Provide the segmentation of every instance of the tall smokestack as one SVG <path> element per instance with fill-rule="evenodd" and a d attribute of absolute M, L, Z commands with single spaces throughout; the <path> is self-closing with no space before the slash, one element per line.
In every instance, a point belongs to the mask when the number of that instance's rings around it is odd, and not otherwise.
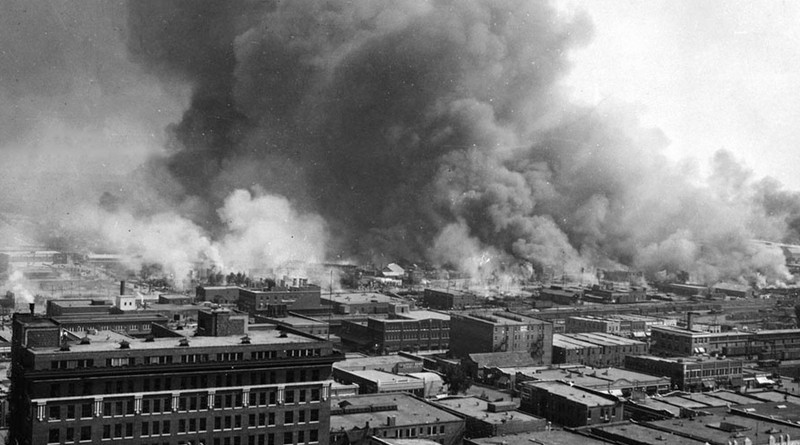
<path fill-rule="evenodd" d="M 125 280 L 122 280 L 120 283 L 120 287 L 119 294 L 120 296 L 125 295 Z"/>
<path fill-rule="evenodd" d="M 687 329 L 689 330 L 693 330 L 694 328 L 694 316 L 698 314 L 694 312 L 688 312 L 687 315 Z"/>

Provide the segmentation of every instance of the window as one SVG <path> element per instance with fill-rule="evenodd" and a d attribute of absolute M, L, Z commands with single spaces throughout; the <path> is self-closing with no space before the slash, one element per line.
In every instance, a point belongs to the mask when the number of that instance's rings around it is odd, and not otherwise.
<path fill-rule="evenodd" d="M 68 427 L 66 430 L 65 438 L 66 442 L 70 442 L 74 441 L 75 431 L 73 427 Z"/>
<path fill-rule="evenodd" d="M 82 426 L 80 430 L 80 441 L 90 441 L 92 438 L 92 433 L 91 426 Z"/>
<path fill-rule="evenodd" d="M 91 418 L 92 416 L 92 403 L 90 402 L 83 402 L 81 406 L 81 418 Z"/>
<path fill-rule="evenodd" d="M 162 434 L 169 435 L 171 431 L 170 422 L 169 420 L 164 420 L 162 424 Z"/>
<path fill-rule="evenodd" d="M 61 418 L 60 410 L 60 406 L 54 405 L 49 407 L 48 418 L 51 420 L 57 420 Z"/>
<path fill-rule="evenodd" d="M 319 421 L 319 410 L 317 409 L 314 409 L 310 410 L 310 420 L 311 422 L 315 422 Z"/>
<path fill-rule="evenodd" d="M 106 365 L 112 367 L 132 365 L 134 361 L 132 358 L 126 357 L 119 357 L 117 358 L 110 358 L 106 360 Z"/>
<path fill-rule="evenodd" d="M 284 424 L 286 425 L 294 423 L 294 412 L 292 411 L 286 411 L 285 414 Z"/>
<path fill-rule="evenodd" d="M 70 405 L 67 405 L 67 417 L 65 417 L 69 420 L 75 419 L 76 417 L 76 405 L 72 404 L 68 404 Z"/>
<path fill-rule="evenodd" d="M 54 429 L 50 429 L 48 435 L 48 443 L 60 443 L 60 430 L 56 428 Z"/>
<path fill-rule="evenodd" d="M 301 423 L 305 423 L 306 415 L 306 411 L 304 410 L 302 410 L 298 412 L 298 422 Z"/>
<path fill-rule="evenodd" d="M 311 401 L 319 401 L 320 399 L 320 390 L 318 389 L 312 389 L 311 392 Z"/>
<path fill-rule="evenodd" d="M 314 443 L 318 442 L 318 430 L 314 429 L 316 430 L 310 430 L 309 433 L 309 442 Z"/>
<path fill-rule="evenodd" d="M 293 433 L 291 432 L 285 432 L 284 435 L 284 439 L 283 441 L 284 445 L 292 444 L 293 442 Z"/>
<path fill-rule="evenodd" d="M 142 422 L 141 431 L 141 435 L 144 436 L 149 436 L 150 434 L 150 423 L 148 422 Z"/>

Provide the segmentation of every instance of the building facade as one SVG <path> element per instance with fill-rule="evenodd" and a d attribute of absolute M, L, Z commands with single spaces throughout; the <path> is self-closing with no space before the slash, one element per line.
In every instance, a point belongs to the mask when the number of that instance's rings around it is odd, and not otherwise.
<path fill-rule="evenodd" d="M 683 391 L 699 391 L 723 388 L 737 388 L 743 385 L 742 361 L 733 359 L 719 359 L 694 357 L 676 358 L 665 358 L 646 355 L 625 357 L 625 368 L 649 374 L 663 375 L 669 377 L 673 388 Z"/>
<path fill-rule="evenodd" d="M 562 382 L 524 382 L 521 386 L 521 409 L 534 415 L 543 417 L 555 423 L 569 427 L 576 427 L 621 421 L 623 417 L 623 407 L 617 398 L 613 396 L 575 386 Z"/>
<path fill-rule="evenodd" d="M 218 336 L 204 336 L 138 339 L 105 331 L 83 337 L 80 341 L 67 341 L 59 325 L 48 318 L 16 313 L 13 322 L 11 413 L 11 443 L 26 444 L 118 443 L 123 444 L 213 444 L 218 445 L 327 443 L 329 426 L 329 382 L 332 363 L 344 357 L 323 339 L 297 333 L 274 330 L 248 332 L 220 311 L 201 311 L 199 321 L 207 333 L 215 332 Z"/>
<path fill-rule="evenodd" d="M 478 306 L 480 303 L 478 297 L 471 293 L 458 290 L 448 290 L 425 288 L 423 296 L 423 302 L 430 308 L 444 310 L 463 310 L 467 308 Z"/>
<path fill-rule="evenodd" d="M 527 351 L 541 364 L 550 364 L 552 360 L 552 342 L 553 336 L 551 323 L 520 314 L 509 312 L 493 311 L 457 313 L 451 316 L 450 328 L 451 332 L 451 354 L 456 357 L 463 358 L 472 353 L 505 352 Z"/>

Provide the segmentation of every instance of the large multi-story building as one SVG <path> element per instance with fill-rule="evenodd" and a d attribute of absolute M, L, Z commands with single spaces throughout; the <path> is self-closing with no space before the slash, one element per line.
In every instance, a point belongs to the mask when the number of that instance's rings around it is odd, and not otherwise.
<path fill-rule="evenodd" d="M 452 356 L 463 358 L 472 353 L 499 352 L 526 351 L 541 364 L 550 364 L 552 360 L 552 340 L 553 336 L 551 323 L 517 313 L 498 311 L 475 311 L 452 314 L 450 325 L 451 336 L 450 343 Z"/>
<path fill-rule="evenodd" d="M 198 286 L 196 289 L 196 301 L 206 301 L 218 304 L 236 304 L 238 301 L 240 288 L 237 286 Z"/>
<path fill-rule="evenodd" d="M 734 331 L 724 332 L 709 332 L 671 327 L 653 327 L 651 331 L 651 353 L 666 356 L 685 356 L 709 354 L 713 355 L 736 356 L 751 356 L 763 359 L 773 359 L 786 360 L 800 358 L 800 329 L 763 330 L 755 332 Z"/>
<path fill-rule="evenodd" d="M 521 409 L 534 415 L 543 417 L 553 422 L 564 426 L 575 427 L 620 421 L 623 417 L 623 407 L 620 401 L 615 396 L 558 381 L 549 382 L 524 382 L 521 386 Z"/>
<path fill-rule="evenodd" d="M 242 310 L 252 314 L 258 314 L 270 316 L 283 316 L 289 311 L 297 311 L 314 310 L 319 308 L 321 291 L 320 287 L 312 285 L 307 285 L 303 287 L 275 287 L 267 289 L 239 289 L 238 307 Z"/>
<path fill-rule="evenodd" d="M 519 406 L 519 401 L 490 401 L 477 397 L 458 397 L 444 398 L 437 400 L 435 404 L 465 419 L 466 423 L 466 437 L 474 438 L 481 437 L 495 437 L 524 432 L 546 430 L 547 422 L 544 418 L 532 416 L 517 410 Z"/>
<path fill-rule="evenodd" d="M 442 445 L 456 445 L 461 443 L 465 432 L 465 420 L 447 411 L 408 394 L 393 393 L 391 394 L 373 394 L 341 397 L 332 399 L 330 441 L 332 445 L 369 445 L 373 438 L 385 439 L 432 440 Z"/>
<path fill-rule="evenodd" d="M 391 318 L 382 318 L 368 317 L 366 321 L 343 321 L 341 334 L 342 340 L 360 348 L 377 352 L 382 354 L 393 353 L 404 350 L 415 351 L 448 350 L 450 340 L 450 315 L 431 311 L 403 311 L 405 312 L 390 315 Z"/>
<path fill-rule="evenodd" d="M 333 362 L 344 357 L 323 339 L 298 332 L 274 329 L 247 331 L 247 322 L 223 310 L 199 312 L 198 333 L 190 337 L 188 330 L 178 331 L 188 336 L 161 338 L 155 336 L 139 339 L 108 331 L 78 336 L 66 332 L 53 320 L 31 314 L 15 314 L 13 321 L 11 412 L 10 439 L 14 444 L 188 444 L 225 445 L 266 444 L 327 444 L 329 427 L 329 379 Z"/>
<path fill-rule="evenodd" d="M 666 358 L 644 355 L 638 356 L 628 356 L 625 360 L 625 367 L 632 370 L 652 374 L 662 375 L 670 377 L 673 388 L 683 391 L 698 391 L 722 388 L 737 388 L 743 385 L 742 361 L 733 359 L 713 359 L 697 357 Z"/>
<path fill-rule="evenodd" d="M 425 288 L 423 296 L 423 301 L 429 307 L 434 309 L 449 310 L 462 310 L 467 308 L 479 306 L 480 302 L 479 297 L 472 293 L 459 290 Z"/>
<path fill-rule="evenodd" d="M 647 343 L 610 334 L 598 332 L 567 334 L 553 334 L 553 351 L 552 362 L 558 364 L 580 364 L 599 367 L 608 366 L 622 366 L 626 356 L 644 354 L 648 353 L 648 347 Z"/>

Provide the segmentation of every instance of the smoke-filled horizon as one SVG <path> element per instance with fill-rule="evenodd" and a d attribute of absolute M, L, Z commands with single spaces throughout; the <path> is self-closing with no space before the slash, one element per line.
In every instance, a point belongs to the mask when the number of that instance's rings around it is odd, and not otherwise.
<path fill-rule="evenodd" d="M 701 178 L 693 166 L 673 163 L 663 153 L 670 136 L 639 123 L 634 109 L 609 102 L 590 108 L 570 102 L 560 82 L 570 71 L 570 53 L 591 40 L 593 24 L 585 14 L 566 16 L 549 5 L 530 1 L 302 1 L 282 2 L 160 1 L 127 2 L 122 37 L 127 63 L 144 85 L 164 91 L 172 113 L 146 127 L 163 126 L 165 135 L 120 190 L 96 186 L 71 215 L 58 217 L 59 228 L 151 261 L 162 262 L 180 276 L 196 261 L 207 261 L 225 268 L 273 267 L 289 260 L 351 260 L 383 264 L 400 259 L 455 267 L 476 277 L 550 268 L 577 274 L 599 268 L 641 270 L 652 276 L 688 271 L 700 281 L 782 282 L 790 279 L 782 252 L 750 240 L 800 242 L 800 196 L 770 179 L 759 179 L 727 151 L 716 153 L 710 178 Z"/>

